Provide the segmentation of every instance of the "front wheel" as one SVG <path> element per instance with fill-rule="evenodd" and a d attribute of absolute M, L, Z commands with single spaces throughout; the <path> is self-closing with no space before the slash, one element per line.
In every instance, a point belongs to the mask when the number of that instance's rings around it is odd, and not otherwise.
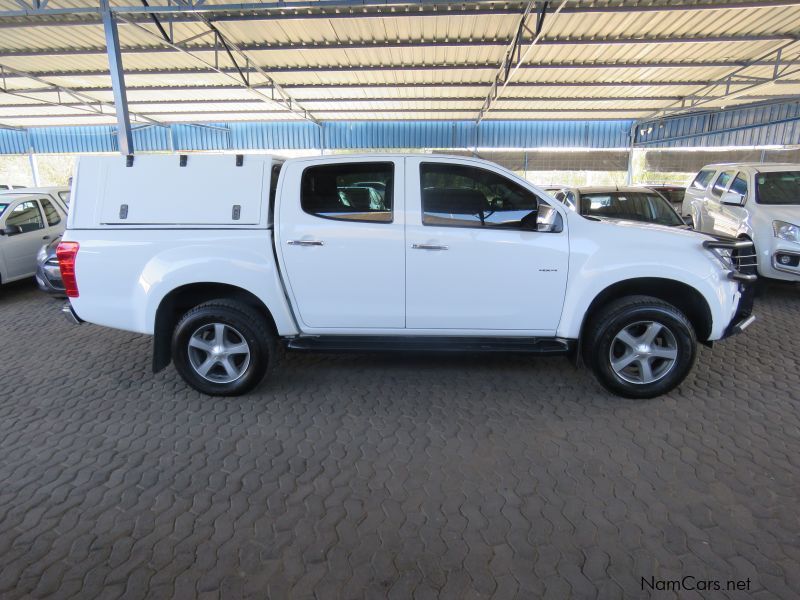
<path fill-rule="evenodd" d="M 174 331 L 172 341 L 172 355 L 176 369 L 185 381 L 196 390 L 211 395 L 230 396 L 241 395 L 251 390 L 264 378 L 275 350 L 275 338 L 265 318 L 255 310 L 239 302 L 223 300 L 216 300 L 201 304 L 187 312 L 179 321 Z"/>
<path fill-rule="evenodd" d="M 697 345 L 694 329 L 684 314 L 671 304 L 649 296 L 630 296 L 613 302 L 605 307 L 592 319 L 584 343 L 586 363 L 590 364 L 597 379 L 608 390 L 624 397 L 640 399 L 650 398 L 664 394 L 675 388 L 685 379 L 695 362 Z"/>

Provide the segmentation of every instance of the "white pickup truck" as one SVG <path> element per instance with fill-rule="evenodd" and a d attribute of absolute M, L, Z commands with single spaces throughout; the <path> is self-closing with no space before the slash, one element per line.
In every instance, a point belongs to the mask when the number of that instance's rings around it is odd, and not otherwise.
<path fill-rule="evenodd" d="M 750 282 L 756 277 L 737 266 L 736 253 L 753 249 L 748 242 L 723 241 L 694 232 L 631 222 L 605 222 L 575 213 L 513 173 L 491 163 L 471 158 L 410 154 L 302 158 L 283 161 L 264 156 L 203 155 L 81 158 L 77 167 L 68 229 L 57 252 L 69 301 L 64 310 L 70 318 L 154 336 L 154 372 L 172 363 L 190 386 L 212 395 L 235 395 L 247 392 L 262 380 L 280 343 L 297 350 L 442 350 L 565 353 L 589 364 L 604 387 L 626 397 L 645 398 L 668 392 L 684 379 L 695 361 L 697 341 L 708 343 L 739 332 L 752 322 Z"/>

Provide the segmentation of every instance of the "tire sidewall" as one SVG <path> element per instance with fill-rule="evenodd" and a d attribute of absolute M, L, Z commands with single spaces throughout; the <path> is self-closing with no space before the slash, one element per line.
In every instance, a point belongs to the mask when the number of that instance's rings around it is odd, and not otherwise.
<path fill-rule="evenodd" d="M 242 394 L 254 388 L 263 378 L 271 363 L 273 351 L 270 343 L 259 335 L 258 328 L 253 325 L 252 316 L 228 307 L 218 306 L 199 307 L 189 313 L 178 323 L 172 338 L 172 356 L 177 372 L 196 390 L 211 395 L 229 396 Z M 197 373 L 191 365 L 188 354 L 188 343 L 191 336 L 198 328 L 213 323 L 222 323 L 236 329 L 247 343 L 250 349 L 250 362 L 244 375 L 231 383 L 217 383 L 207 380 Z"/>
<path fill-rule="evenodd" d="M 601 384 L 610 391 L 629 398 L 645 399 L 661 395 L 679 385 L 693 367 L 696 357 L 696 338 L 692 329 L 681 315 L 657 306 L 638 306 L 616 314 L 605 324 L 601 326 L 594 344 L 592 360 L 594 370 Z M 676 362 L 668 373 L 662 378 L 650 384 L 637 384 L 626 381 L 614 372 L 609 357 L 612 341 L 624 327 L 640 321 L 655 321 L 668 328 L 676 339 L 678 354 Z"/>

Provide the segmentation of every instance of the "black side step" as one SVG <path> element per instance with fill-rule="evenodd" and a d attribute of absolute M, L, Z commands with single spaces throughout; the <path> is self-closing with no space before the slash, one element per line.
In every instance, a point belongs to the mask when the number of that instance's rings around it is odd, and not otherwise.
<path fill-rule="evenodd" d="M 378 351 L 399 352 L 509 352 L 547 354 L 565 354 L 574 349 L 576 341 L 560 338 L 490 337 L 464 337 L 452 336 L 448 337 L 428 336 L 304 336 L 287 340 L 287 348 L 292 350 L 328 352 L 373 352 Z"/>

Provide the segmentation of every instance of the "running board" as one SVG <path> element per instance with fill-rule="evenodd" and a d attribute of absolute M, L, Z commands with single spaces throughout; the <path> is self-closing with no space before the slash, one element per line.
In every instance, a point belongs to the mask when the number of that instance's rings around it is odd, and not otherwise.
<path fill-rule="evenodd" d="M 397 351 L 404 352 L 410 351 L 417 352 L 497 352 L 551 354 L 565 354 L 573 350 L 576 344 L 575 340 L 559 338 L 505 337 L 463 337 L 453 336 L 449 337 L 427 336 L 304 336 L 287 340 L 287 348 L 291 350 L 329 352 L 393 352 Z"/>

